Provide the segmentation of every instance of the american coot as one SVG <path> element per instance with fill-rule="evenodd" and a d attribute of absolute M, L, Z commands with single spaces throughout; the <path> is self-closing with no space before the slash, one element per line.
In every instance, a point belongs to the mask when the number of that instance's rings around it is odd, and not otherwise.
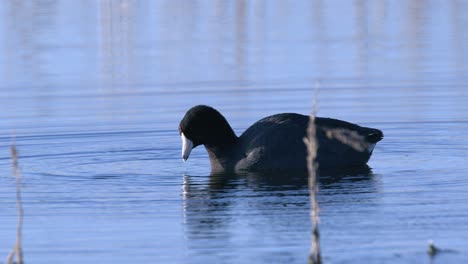
<path fill-rule="evenodd" d="M 209 155 L 212 172 L 243 171 L 296 170 L 307 170 L 306 160 L 307 152 L 303 139 L 306 135 L 309 120 L 309 116 L 292 113 L 285 113 L 273 115 L 259 120 L 250 127 L 238 138 L 227 121 L 218 111 L 211 107 L 202 105 L 198 105 L 190 109 L 181 121 L 178 129 L 182 139 L 182 157 L 185 162 L 188 158 L 192 149 L 200 145 L 204 145 Z M 375 144 L 383 138 L 383 134 L 380 130 L 358 126 L 358 125 L 335 119 L 315 117 L 316 133 L 318 144 L 317 161 L 320 169 L 342 169 L 365 165 L 371 156 Z M 339 138 L 353 136 L 352 141 L 363 148 L 358 150 Z"/>

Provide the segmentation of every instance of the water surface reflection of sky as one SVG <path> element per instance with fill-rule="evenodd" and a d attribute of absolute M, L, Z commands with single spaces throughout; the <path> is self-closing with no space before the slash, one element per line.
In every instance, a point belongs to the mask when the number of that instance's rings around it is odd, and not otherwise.
<path fill-rule="evenodd" d="M 15 196 L 8 148 L 14 133 L 20 156 L 25 206 L 25 255 L 27 263 L 76 262 L 128 263 L 136 261 L 174 263 L 196 262 L 213 263 L 250 261 L 302 263 L 307 259 L 310 232 L 307 191 L 303 181 L 288 177 L 286 182 L 255 176 L 226 178 L 210 177 L 208 158 L 203 148 L 195 149 L 186 165 L 181 162 L 178 122 L 188 108 L 201 103 L 214 106 L 224 114 L 238 134 L 261 117 L 281 112 L 310 113 L 316 87 L 319 114 L 382 129 L 386 138 L 378 144 L 370 161 L 371 173 L 322 180 L 320 194 L 323 255 L 327 263 L 370 262 L 419 262 L 427 260 L 427 240 L 433 239 L 439 247 L 457 251 L 438 255 L 431 262 L 450 263 L 467 262 L 467 179 L 468 65 L 468 1 L 385 1 L 324 1 L 241 1 L 108 1 L 35 0 L 37 1 L 0 1 L 0 175 L 5 175 L 0 182 L 0 257 L 6 255 L 13 242 L 16 222 Z"/>

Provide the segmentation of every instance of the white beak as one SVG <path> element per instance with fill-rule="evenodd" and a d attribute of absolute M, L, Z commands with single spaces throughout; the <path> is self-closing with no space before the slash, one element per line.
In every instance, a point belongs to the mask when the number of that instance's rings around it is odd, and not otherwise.
<path fill-rule="evenodd" d="M 193 143 L 190 139 L 186 138 L 184 134 L 182 133 L 181 132 L 182 146 L 182 157 L 185 162 L 188 158 L 190 154 L 192 149 L 193 149 Z"/>

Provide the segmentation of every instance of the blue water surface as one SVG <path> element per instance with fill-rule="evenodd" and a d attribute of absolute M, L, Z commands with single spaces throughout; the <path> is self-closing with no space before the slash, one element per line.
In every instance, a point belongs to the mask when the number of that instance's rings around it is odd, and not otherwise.
<path fill-rule="evenodd" d="M 308 258 L 311 231 L 307 182 L 301 175 L 286 174 L 282 177 L 252 174 L 235 177 L 211 175 L 206 151 L 201 147 L 194 149 L 187 163 L 182 162 L 178 123 L 188 109 L 195 104 L 208 104 L 222 111 L 238 135 L 261 117 L 282 112 L 311 113 L 315 98 L 318 115 L 337 118 L 383 130 L 385 137 L 377 146 L 369 163 L 370 171 L 321 178 L 319 192 L 321 245 L 324 263 L 468 263 L 468 51 L 468 2 L 464 1 L 147 1 L 38 1 L 0 1 L 0 263 L 15 243 L 17 216 L 15 189 L 9 146 L 14 141 L 19 153 L 24 213 L 23 238 L 24 259 L 28 263 L 275 263 L 305 263 Z M 427 253 L 430 239 L 441 252 L 432 258 Z"/>

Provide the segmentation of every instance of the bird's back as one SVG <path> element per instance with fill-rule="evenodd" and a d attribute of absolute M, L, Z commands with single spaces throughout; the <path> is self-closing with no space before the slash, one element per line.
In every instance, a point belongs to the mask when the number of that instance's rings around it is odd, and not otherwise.
<path fill-rule="evenodd" d="M 306 170 L 307 166 L 306 160 L 307 150 L 303 140 L 306 135 L 308 125 L 310 120 L 309 116 L 292 113 L 284 113 L 270 116 L 259 120 L 246 130 L 239 138 L 239 142 L 237 150 L 242 158 L 236 163 L 235 170 Z M 368 160 L 372 152 L 367 150 L 361 151 L 357 151 L 352 147 L 333 137 L 333 133 L 329 131 L 348 132 L 352 134 L 359 135 L 365 144 L 375 141 L 374 143 L 381 139 L 382 134 L 379 130 L 363 127 L 347 122 L 335 119 L 315 117 L 317 141 L 319 146 L 317 158 L 320 168 L 348 167 L 356 165 L 364 165 Z"/>
<path fill-rule="evenodd" d="M 245 157 L 237 164 L 236 169 L 261 170 L 294 169 L 303 168 L 305 164 L 306 150 L 303 140 L 309 120 L 309 117 L 303 115 L 290 113 L 284 113 L 271 116 L 259 120 L 246 130 L 239 138 L 239 146 L 244 152 Z"/>

